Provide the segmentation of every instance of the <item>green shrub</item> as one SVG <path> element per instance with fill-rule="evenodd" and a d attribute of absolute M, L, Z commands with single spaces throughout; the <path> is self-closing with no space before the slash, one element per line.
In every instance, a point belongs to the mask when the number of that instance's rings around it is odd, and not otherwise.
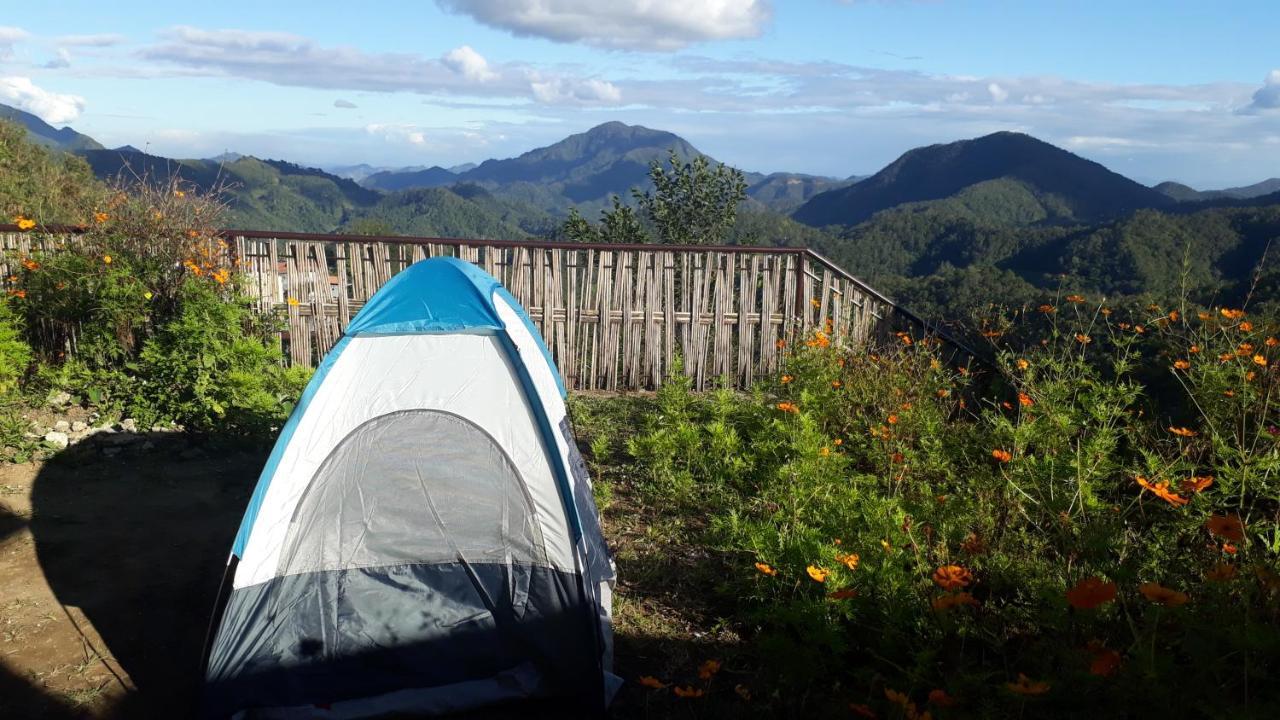
<path fill-rule="evenodd" d="M 949 367 L 934 344 L 905 334 L 878 352 L 838 350 L 819 331 L 787 358 L 782 373 L 753 393 L 696 395 L 679 376 L 661 390 L 644 430 L 628 443 L 646 504 L 681 518 L 718 567 L 707 599 L 750 637 L 755 676 L 749 683 L 776 714 L 847 714 L 850 702 L 889 717 L 916 717 L 926 712 L 971 716 L 1183 715 L 1262 716 L 1280 700 L 1280 688 L 1266 679 L 1280 671 L 1280 481 L 1280 432 L 1276 401 L 1280 347 L 1275 326 L 1231 310 L 1199 314 L 1150 308 L 1127 320 L 1072 295 L 1064 305 L 1034 313 L 1050 319 L 1038 340 L 1012 347 L 999 339 L 1009 321 L 992 322 L 997 367 L 980 373 Z M 925 707 L 935 689 L 960 702 L 955 708 Z"/>

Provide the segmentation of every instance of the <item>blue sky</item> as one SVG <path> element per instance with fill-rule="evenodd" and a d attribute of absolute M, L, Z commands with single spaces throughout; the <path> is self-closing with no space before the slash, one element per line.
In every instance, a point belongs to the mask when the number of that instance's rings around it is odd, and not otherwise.
<path fill-rule="evenodd" d="M 1004 130 L 1026 131 L 1146 183 L 1175 178 L 1202 188 L 1251 183 L 1280 174 L 1280 55 L 1273 38 L 1280 19 L 1274 0 L 1119 2 L 1036 0 L 650 0 L 643 3 L 594 0 L 444 0 L 340 2 L 105 3 L 46 0 L 0 20 L 0 100 L 87 133 L 110 146 L 129 143 L 169 157 L 207 156 L 229 150 L 323 166 L 366 162 L 381 166 L 452 164 L 514 155 L 612 119 L 678 132 L 705 153 L 745 169 L 843 175 L 871 173 L 912 147 Z"/>

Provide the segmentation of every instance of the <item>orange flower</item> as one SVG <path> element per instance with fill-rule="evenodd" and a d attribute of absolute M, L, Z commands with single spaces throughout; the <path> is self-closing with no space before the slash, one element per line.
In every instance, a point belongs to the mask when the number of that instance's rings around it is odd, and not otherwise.
<path fill-rule="evenodd" d="M 712 659 L 708 659 L 699 666 L 698 673 L 700 679 L 706 681 L 711 679 L 715 674 L 719 672 L 721 665 L 720 661 Z"/>
<path fill-rule="evenodd" d="M 41 265 L 37 262 L 28 258 L 23 260 L 22 263 L 23 267 L 29 271 L 33 271 L 37 270 Z"/>
<path fill-rule="evenodd" d="M 799 409 L 795 404 L 788 402 L 782 402 L 777 404 L 777 409 L 781 411 L 794 414 L 798 413 Z"/>
<path fill-rule="evenodd" d="M 1238 309 L 1221 308 L 1220 312 L 1223 317 L 1233 320 L 1239 320 L 1245 316 L 1245 311 Z"/>
<path fill-rule="evenodd" d="M 777 574 L 777 570 L 768 564 L 761 562 L 756 562 L 755 567 L 759 572 L 767 576 L 774 576 Z"/>
<path fill-rule="evenodd" d="M 1034 401 L 1027 393 L 1023 392 L 1018 392 L 1018 399 L 1021 406 L 1026 407 L 1030 407 L 1034 405 Z"/>
<path fill-rule="evenodd" d="M 790 375 L 786 375 L 782 375 L 780 380 L 782 384 L 787 384 L 791 383 L 794 378 Z"/>
<path fill-rule="evenodd" d="M 1070 303 L 1076 304 L 1085 303 L 1085 297 L 1076 294 L 1066 295 L 1065 300 Z"/>
<path fill-rule="evenodd" d="M 1194 476 L 1186 480 L 1182 480 L 1181 489 L 1186 492 L 1199 493 L 1211 486 L 1215 480 L 1212 476 Z"/>
<path fill-rule="evenodd" d="M 1190 367 L 1190 361 L 1180 359 L 1180 360 L 1175 361 L 1173 367 L 1179 370 L 1188 370 Z"/>
<path fill-rule="evenodd" d="M 1007 689 L 1017 694 L 1028 696 L 1033 696 L 1045 694 L 1050 690 L 1050 685 L 1043 681 L 1033 681 L 1024 674 L 1019 673 L 1017 683 L 1007 682 L 1005 685 Z"/>
<path fill-rule="evenodd" d="M 1007 401 L 1002 401 L 1001 404 L 1002 407 L 1007 410 L 1013 410 L 1013 404 Z"/>
<path fill-rule="evenodd" d="M 1100 311 L 1104 317 L 1108 317 L 1112 314 L 1112 310 L 1106 307 L 1102 307 Z"/>
<path fill-rule="evenodd" d="M 1169 426 L 1168 431 L 1178 436 L 1187 438 L 1194 437 L 1199 434 L 1197 432 L 1185 427 L 1179 427 Z"/>
<path fill-rule="evenodd" d="M 967 592 L 963 592 L 951 593 L 942 595 L 935 598 L 931 601 L 931 605 L 935 611 L 943 612 L 961 605 L 966 605 L 977 606 L 978 602 L 974 596 Z"/>
<path fill-rule="evenodd" d="M 1188 348 L 1188 352 L 1192 354 L 1198 354 L 1202 349 L 1197 345 L 1193 344 Z"/>
<path fill-rule="evenodd" d="M 1045 314 L 1050 314 L 1056 312 L 1056 308 L 1054 306 L 1047 304 L 1043 304 L 1039 306 L 1038 311 Z"/>
<path fill-rule="evenodd" d="M 903 706 L 905 707 L 910 701 L 909 697 L 904 693 L 886 687 L 883 692 L 887 700 L 891 703 Z"/>
<path fill-rule="evenodd" d="M 1122 659 L 1120 654 L 1114 650 L 1102 648 L 1094 652 L 1094 657 L 1090 665 L 1089 672 L 1096 676 L 1103 677 L 1107 677 L 1115 673 L 1118 669 L 1121 663 Z"/>
<path fill-rule="evenodd" d="M 1078 343 L 1084 344 L 1088 344 L 1091 342 L 1091 338 L 1087 335 L 1078 333 L 1074 336 Z"/>
<path fill-rule="evenodd" d="M 819 455 L 822 457 L 829 457 L 831 453 L 830 447 L 824 446 L 819 451 Z"/>
<path fill-rule="evenodd" d="M 1173 322 L 1177 322 L 1180 318 L 1180 314 L 1178 310 L 1174 310 L 1169 312 L 1168 319 Z"/>
<path fill-rule="evenodd" d="M 1244 321 L 1237 326 L 1239 330 L 1246 332 L 1250 332 L 1254 329 L 1252 325 L 1249 321 Z"/>
<path fill-rule="evenodd" d="M 1020 370 L 1026 370 L 1029 366 L 1029 362 L 1024 359 L 1020 358 L 1015 361 L 1016 367 Z"/>
<path fill-rule="evenodd" d="M 891 463 L 896 464 L 902 464 L 905 460 L 904 455 L 900 452 L 895 452 L 890 456 Z"/>
<path fill-rule="evenodd" d="M 1116 597 L 1117 587 L 1115 583 L 1105 581 L 1097 577 L 1092 576 L 1086 578 L 1078 583 L 1066 593 L 1066 599 L 1071 606 L 1078 609 L 1093 609 L 1112 601 Z"/>
<path fill-rule="evenodd" d="M 819 308 L 821 304 L 819 300 L 815 298 L 810 301 L 811 306 L 815 308 Z"/>
<path fill-rule="evenodd" d="M 890 414 L 887 419 L 887 423 L 891 425 L 897 424 L 899 420 L 898 416 L 895 414 Z"/>
<path fill-rule="evenodd" d="M 860 560 L 860 556 L 855 553 L 845 554 L 837 553 L 835 556 L 836 561 L 842 563 L 850 570 L 857 570 Z"/>
<path fill-rule="evenodd" d="M 1230 543 L 1224 543 L 1222 547 L 1222 551 L 1230 555 L 1234 555 L 1238 553 L 1238 548 L 1234 545 Z"/>
<path fill-rule="evenodd" d="M 229 278 L 229 271 L 222 269 L 211 274 L 211 277 L 220 284 L 225 284 Z"/>
<path fill-rule="evenodd" d="M 1206 573 L 1205 578 L 1210 581 L 1215 582 L 1226 582 L 1234 578 L 1237 573 L 1237 565 L 1229 563 L 1217 563 L 1211 570 Z"/>
<path fill-rule="evenodd" d="M 675 695 L 681 698 L 698 698 L 704 696 L 704 691 L 698 688 L 694 688 L 690 686 L 677 686 L 672 689 Z"/>
<path fill-rule="evenodd" d="M 1135 333 L 1140 334 L 1146 333 L 1145 332 L 1145 327 L 1141 325 L 1136 325 L 1134 328 Z"/>
<path fill-rule="evenodd" d="M 1239 515 L 1211 515 L 1205 523 L 1206 529 L 1213 535 L 1234 543 L 1243 542 L 1245 527 Z"/>
<path fill-rule="evenodd" d="M 824 584 L 829 574 L 828 570 L 810 564 L 806 569 L 808 575 L 815 581 Z"/>
<path fill-rule="evenodd" d="M 778 349 L 784 349 L 786 346 L 786 341 L 782 339 L 778 339 L 775 343 L 775 347 Z"/>
<path fill-rule="evenodd" d="M 1252 358 L 1252 362 L 1257 365 L 1265 367 L 1268 363 L 1267 359 L 1263 355 L 1259 354 L 1255 354 Z"/>
<path fill-rule="evenodd" d="M 928 702 L 938 707 L 950 707 L 956 704 L 956 699 L 948 694 L 945 690 L 940 688 L 930 691 L 928 698 Z"/>
<path fill-rule="evenodd" d="M 1224 396 L 1229 398 L 1233 398 L 1235 396 L 1235 392 L 1232 390 L 1226 390 L 1222 392 Z"/>
<path fill-rule="evenodd" d="M 1268 347 L 1275 347 L 1280 344 L 1280 340 L 1274 337 L 1268 337 L 1264 344 Z"/>
<path fill-rule="evenodd" d="M 185 192 L 181 190 L 174 190 L 174 195 L 179 198 L 181 198 L 185 197 Z"/>
<path fill-rule="evenodd" d="M 641 676 L 638 680 L 639 685 L 652 689 L 662 689 L 668 686 L 656 679 L 655 677 L 646 675 L 647 676 Z"/>
<path fill-rule="evenodd" d="M 843 383 L 839 380 L 834 380 L 831 384 L 833 388 L 837 389 L 841 387 Z"/>
<path fill-rule="evenodd" d="M 833 440 L 833 444 L 836 446 L 840 446 L 843 444 L 843 440 L 841 438 L 837 438 Z"/>
<path fill-rule="evenodd" d="M 850 599 L 857 596 L 857 591 L 848 588 L 840 590 L 828 594 L 828 598 L 834 600 L 839 600 Z"/>
<path fill-rule="evenodd" d="M 962 566 L 952 565 L 945 565 L 937 568 L 933 575 L 933 581 L 945 590 L 955 590 L 969 585 L 973 580 L 971 572 Z"/>
<path fill-rule="evenodd" d="M 1140 486 L 1156 495 L 1172 505 L 1178 506 L 1185 505 L 1190 501 L 1167 489 L 1169 484 L 1166 480 L 1153 484 L 1144 477 L 1139 475 L 1134 478 Z"/>
<path fill-rule="evenodd" d="M 1240 344 L 1237 349 L 1236 354 L 1243 357 L 1251 353 L 1254 349 L 1254 344 L 1246 342 Z"/>
<path fill-rule="evenodd" d="M 1236 357 L 1234 353 L 1227 352 L 1219 355 L 1220 362 L 1225 363 L 1229 362 Z"/>
<path fill-rule="evenodd" d="M 982 337 L 992 338 L 996 338 L 1001 337 L 1003 333 L 1001 331 L 992 329 L 994 330 L 986 330 L 981 333 Z"/>
<path fill-rule="evenodd" d="M 1139 586 L 1139 591 L 1151 602 L 1172 607 L 1177 607 L 1186 604 L 1190 598 L 1184 593 L 1166 588 L 1155 582 L 1148 582 Z"/>
<path fill-rule="evenodd" d="M 1002 463 L 1010 462 L 1012 457 L 1011 453 L 1002 449 L 993 449 L 991 453 L 993 458 Z"/>
<path fill-rule="evenodd" d="M 109 218 L 108 214 L 104 212 L 94 212 L 94 218 L 95 222 L 99 224 L 105 223 Z"/>
<path fill-rule="evenodd" d="M 24 289 L 18 289 L 16 290 L 10 290 L 8 293 L 11 297 L 24 298 L 28 295 Z"/>

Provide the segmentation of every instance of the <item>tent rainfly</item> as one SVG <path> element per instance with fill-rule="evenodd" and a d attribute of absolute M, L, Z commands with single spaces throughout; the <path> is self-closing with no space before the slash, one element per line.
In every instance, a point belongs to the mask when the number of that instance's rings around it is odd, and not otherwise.
<path fill-rule="evenodd" d="M 395 276 L 369 300 L 319 367 L 274 446 L 242 519 L 211 626 L 202 713 L 208 718 L 349 718 L 388 715 L 438 715 L 501 703 L 537 699 L 581 716 L 602 713 L 621 681 L 612 674 L 611 593 L 615 571 L 602 537 L 589 479 L 566 416 L 565 389 L 541 337 L 517 300 L 489 275 L 469 263 L 447 257 L 420 261 Z"/>

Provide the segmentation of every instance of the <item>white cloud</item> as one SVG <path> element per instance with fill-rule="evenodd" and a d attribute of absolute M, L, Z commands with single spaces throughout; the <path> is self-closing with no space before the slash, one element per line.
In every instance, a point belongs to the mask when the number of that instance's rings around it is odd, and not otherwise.
<path fill-rule="evenodd" d="M 334 101 L 333 105 L 335 108 L 346 109 L 355 109 L 359 106 L 347 100 L 339 98 Z"/>
<path fill-rule="evenodd" d="M 622 2 L 609 2 L 602 0 L 436 0 L 442 9 L 469 16 L 486 25 L 508 31 L 517 36 L 543 38 L 558 42 L 577 43 L 612 49 L 673 51 L 698 42 L 758 37 L 773 18 L 769 0 L 633 0 Z"/>
<path fill-rule="evenodd" d="M 126 37 L 119 34 L 104 33 L 100 34 L 66 35 L 57 37 L 54 42 L 59 46 L 74 47 L 108 47 L 122 44 L 127 41 Z"/>
<path fill-rule="evenodd" d="M 1253 94 L 1251 103 L 1246 107 L 1245 111 L 1267 111 L 1280 109 L 1280 69 L 1270 71 L 1264 81 L 1264 85 Z"/>
<path fill-rule="evenodd" d="M 1009 92 L 996 83 L 992 82 L 987 85 L 987 90 L 991 98 L 997 103 L 1001 103 L 1008 99 L 1009 95 Z"/>
<path fill-rule="evenodd" d="M 329 48 L 319 46 L 306 37 L 285 33 L 203 29 L 181 26 L 166 30 L 163 43 L 142 49 L 142 58 L 180 66 L 199 73 L 252 79 L 284 86 L 382 92 L 410 91 L 422 94 L 533 100 L 544 103 L 609 103 L 621 93 L 607 81 L 568 76 L 518 63 L 491 64 L 469 46 L 459 47 L 438 58 L 402 53 L 367 53 L 351 47 Z"/>
<path fill-rule="evenodd" d="M 450 51 L 443 56 L 442 61 L 446 66 L 470 80 L 477 82 L 487 82 L 497 78 L 497 74 L 490 69 L 487 60 L 470 46 L 464 45 Z"/>
<path fill-rule="evenodd" d="M 44 63 L 42 67 L 46 69 L 61 69 L 70 67 L 71 63 L 71 56 L 69 51 L 65 48 L 57 48 L 55 57 Z"/>
<path fill-rule="evenodd" d="M 370 124 L 365 127 L 365 133 L 393 143 L 404 143 L 421 148 L 428 144 L 426 132 L 416 126 L 405 124 Z"/>
<path fill-rule="evenodd" d="M 17 27 L 7 26 L 0 26 L 0 60 L 4 60 L 9 59 L 12 55 L 13 46 L 29 37 L 29 33 L 22 29 Z"/>
<path fill-rule="evenodd" d="M 84 110 L 85 100 L 80 96 L 50 92 L 37 86 L 27 77 L 11 76 L 0 78 L 0 100 L 10 105 L 29 112 L 54 125 L 67 123 L 75 120 Z"/>
<path fill-rule="evenodd" d="M 622 93 L 615 85 L 609 82 L 596 79 L 575 80 L 556 77 L 543 80 L 531 79 L 530 86 L 534 97 L 540 102 L 551 105 L 564 104 L 616 104 L 621 101 Z"/>

